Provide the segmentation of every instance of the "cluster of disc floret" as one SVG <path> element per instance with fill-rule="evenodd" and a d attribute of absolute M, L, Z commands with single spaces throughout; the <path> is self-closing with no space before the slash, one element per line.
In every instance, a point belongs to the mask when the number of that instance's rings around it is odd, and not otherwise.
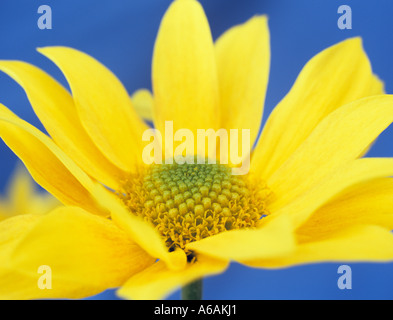
<path fill-rule="evenodd" d="M 247 178 L 243 176 L 235 176 L 231 174 L 231 167 L 219 164 L 153 164 L 143 173 L 129 178 L 121 194 L 124 202 L 131 212 L 141 217 L 153 225 L 165 240 L 167 246 L 171 251 L 177 247 L 184 249 L 187 243 L 205 238 L 229 230 L 255 227 L 260 218 L 267 213 L 265 203 L 266 190 L 263 185 L 255 185 L 251 188 Z"/>

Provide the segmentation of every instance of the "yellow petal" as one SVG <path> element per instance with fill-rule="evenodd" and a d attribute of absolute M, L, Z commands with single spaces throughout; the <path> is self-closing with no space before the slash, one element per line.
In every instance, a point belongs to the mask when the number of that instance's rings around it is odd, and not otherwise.
<path fill-rule="evenodd" d="M 319 182 L 316 186 L 303 194 L 287 205 L 277 210 L 271 209 L 274 214 L 288 214 L 292 219 L 294 226 L 298 227 L 303 223 L 317 210 L 344 191 L 353 186 L 363 182 L 367 182 L 379 178 L 393 176 L 393 159 L 389 158 L 381 158 L 379 159 L 367 158 L 352 161 L 324 179 Z"/>
<path fill-rule="evenodd" d="M 228 231 L 194 242 L 189 243 L 187 246 L 188 249 L 216 258 L 225 259 L 229 259 L 238 261 L 261 258 L 269 258 L 289 254 L 294 248 L 294 239 L 291 226 L 289 220 L 284 216 L 277 218 L 271 217 L 263 218 L 267 221 L 257 229 L 247 229 Z"/>
<path fill-rule="evenodd" d="M 153 115 L 154 99 L 150 91 L 146 89 L 140 89 L 133 93 L 131 97 L 132 102 L 135 109 L 139 116 L 146 121 L 153 122 Z"/>
<path fill-rule="evenodd" d="M 152 256 L 161 259 L 167 263 L 170 268 L 178 270 L 184 268 L 186 261 L 186 256 L 183 250 L 169 252 L 158 232 L 150 225 L 127 210 L 116 196 L 99 185 L 90 180 L 88 176 L 82 171 L 46 136 L 38 130 L 19 119 L 4 107 L 0 112 L 0 135 L 11 147 L 24 162 L 36 181 L 66 204 L 79 206 L 93 213 L 111 217 L 115 223 L 129 234 L 131 238 Z"/>
<path fill-rule="evenodd" d="M 178 288 L 206 276 L 221 273 L 227 268 L 228 264 L 227 262 L 203 256 L 198 256 L 196 263 L 188 264 L 186 268 L 180 272 L 178 272 L 168 269 L 165 264 L 159 261 L 145 270 L 130 278 L 118 291 L 118 293 L 121 297 L 129 299 L 141 299 L 145 300 L 149 299 L 154 300 L 163 298 Z"/>
<path fill-rule="evenodd" d="M 16 216 L 1 222 L 0 225 L 0 244 L 1 248 L 0 253 L 0 260 L 5 264 L 1 263 L 0 267 L 5 267 L 6 257 L 9 257 L 11 253 L 18 241 L 24 237 L 27 233 L 31 231 L 38 222 L 42 219 L 43 215 L 41 214 L 34 215 L 30 214 Z"/>
<path fill-rule="evenodd" d="M 221 118 L 221 127 L 228 130 L 233 129 L 247 129 L 251 131 L 251 147 L 257 137 L 261 123 L 264 103 L 268 81 L 270 65 L 270 41 L 268 25 L 266 16 L 258 16 L 253 18 L 241 25 L 233 27 L 223 34 L 217 41 L 215 46 L 220 92 Z"/>
<path fill-rule="evenodd" d="M 4 106 L 0 104 L 0 136 L 24 163 L 35 180 L 44 188 L 65 204 L 80 206 L 93 213 L 105 215 L 109 214 L 107 210 L 100 205 L 92 195 L 100 186 L 94 182 L 62 152 L 52 140 L 37 129 L 16 116 Z"/>
<path fill-rule="evenodd" d="M 253 156 L 251 168 L 257 173 L 267 179 L 279 168 L 310 134 L 322 119 L 337 108 L 350 102 L 364 97 L 383 93 L 383 85 L 379 79 L 373 75 L 369 61 L 362 47 L 361 38 L 353 38 L 342 42 L 323 51 L 310 60 L 301 72 L 291 90 L 275 109 L 269 118 L 264 128 Z"/>
<path fill-rule="evenodd" d="M 101 191 L 102 195 L 96 194 L 100 199 L 106 203 L 105 207 L 110 208 L 112 220 L 120 227 L 128 233 L 133 240 L 152 256 L 164 261 L 171 270 L 182 270 L 185 266 L 187 262 L 187 258 L 185 252 L 179 249 L 173 252 L 169 252 L 160 234 L 155 230 L 153 226 L 149 224 L 142 219 L 126 209 L 116 198 L 109 194 Z"/>
<path fill-rule="evenodd" d="M 79 206 L 95 214 L 107 216 L 111 215 L 112 219 L 123 229 L 144 249 L 151 255 L 166 262 L 170 268 L 178 270 L 184 268 L 186 261 L 186 255 L 181 249 L 174 252 L 168 252 L 163 240 L 154 228 L 127 210 L 117 197 L 102 186 L 95 183 L 66 156 L 49 138 L 33 127 L 19 119 L 3 106 L 0 110 L 0 135 L 13 150 L 25 163 L 30 172 L 36 181 L 66 204 Z"/>
<path fill-rule="evenodd" d="M 25 91 L 34 110 L 48 132 L 57 144 L 81 167 L 90 175 L 110 187 L 118 190 L 118 182 L 124 173 L 107 159 L 101 153 L 87 134 L 81 124 L 72 97 L 60 84 L 47 74 L 38 68 L 30 64 L 18 61 L 0 61 L 0 70 L 6 73 L 22 86 Z"/>
<path fill-rule="evenodd" d="M 173 121 L 174 131 L 183 128 L 192 130 L 196 137 L 197 129 L 203 129 L 214 128 L 218 125 L 219 113 L 218 105 L 219 95 L 214 51 L 214 47 L 207 19 L 200 4 L 194 0 L 176 0 L 170 6 L 161 23 L 154 49 L 152 72 L 153 90 L 155 99 L 154 112 L 155 127 L 164 133 L 164 121 Z"/>
<path fill-rule="evenodd" d="M 128 172 L 136 170 L 135 166 L 142 163 L 142 134 L 146 127 L 133 109 L 130 97 L 120 81 L 104 66 L 88 55 L 74 49 L 63 47 L 45 47 L 37 50 L 50 59 L 61 69 L 68 81 L 73 95 L 76 108 L 83 126 L 94 142 L 104 155 L 123 170 Z"/>
<path fill-rule="evenodd" d="M 325 237 L 330 234 L 351 226 L 360 224 L 379 225 L 391 230 L 393 229 L 393 178 L 380 178 L 374 180 L 365 182 L 355 185 L 333 199 L 314 213 L 297 231 L 298 236 L 305 241 L 312 239 L 319 239 Z"/>
<path fill-rule="evenodd" d="M 122 230 L 118 228 L 109 220 L 92 215 L 78 208 L 68 207 L 62 207 L 44 216 L 37 218 L 30 216 L 17 217 L 6 220 L 0 224 L 0 255 L 2 263 L 0 267 L 0 298 L 5 299 L 33 299 L 50 297 L 55 298 L 80 298 L 96 294 L 106 289 L 120 286 L 132 275 L 144 269 L 153 263 L 154 259 L 149 256 L 134 243 Z M 52 276 L 51 289 L 42 289 L 38 286 L 40 277 L 47 275 L 48 268 L 44 274 L 38 272 L 40 266 L 50 266 Z"/>
<path fill-rule="evenodd" d="M 357 226 L 343 230 L 339 233 L 333 234 L 328 238 L 320 241 L 303 243 L 297 246 L 297 250 L 293 254 L 286 257 L 268 260 L 260 260 L 248 261 L 246 264 L 253 267 L 276 268 L 309 263 L 326 262 L 384 262 L 393 260 L 393 236 L 389 230 L 376 226 Z"/>
<path fill-rule="evenodd" d="M 317 183 L 326 175 L 352 160 L 358 158 L 378 136 L 381 132 L 387 128 L 393 120 L 393 95 L 381 95 L 358 100 L 340 108 L 328 115 L 315 129 L 305 141 L 291 156 L 285 163 L 267 182 L 269 186 L 274 193 L 276 198 L 273 205 L 276 208 L 287 204 Z"/>

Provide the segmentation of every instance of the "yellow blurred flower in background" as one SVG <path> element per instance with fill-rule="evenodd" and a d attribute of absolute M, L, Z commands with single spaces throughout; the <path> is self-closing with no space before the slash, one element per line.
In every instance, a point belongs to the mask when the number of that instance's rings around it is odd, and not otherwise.
<path fill-rule="evenodd" d="M 25 214 L 44 214 L 61 205 L 59 201 L 51 195 L 45 191 L 40 190 L 26 169 L 19 163 L 16 167 L 14 172 L 10 178 L 6 190 L 7 188 L 5 196 L 0 196 L 0 221 L 15 216 Z"/>

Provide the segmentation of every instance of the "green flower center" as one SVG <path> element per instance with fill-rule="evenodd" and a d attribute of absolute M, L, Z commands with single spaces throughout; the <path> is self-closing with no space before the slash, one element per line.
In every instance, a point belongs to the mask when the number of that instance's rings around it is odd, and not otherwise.
<path fill-rule="evenodd" d="M 267 188 L 260 184 L 250 183 L 246 176 L 233 176 L 228 166 L 217 164 L 175 164 L 151 165 L 144 173 L 130 178 L 125 184 L 122 194 L 124 203 L 128 206 L 131 212 L 141 217 L 155 227 L 165 240 L 167 246 L 171 251 L 177 247 L 184 249 L 187 243 L 205 238 L 229 230 L 255 227 L 260 218 L 267 213 L 265 202 L 267 192 Z"/>

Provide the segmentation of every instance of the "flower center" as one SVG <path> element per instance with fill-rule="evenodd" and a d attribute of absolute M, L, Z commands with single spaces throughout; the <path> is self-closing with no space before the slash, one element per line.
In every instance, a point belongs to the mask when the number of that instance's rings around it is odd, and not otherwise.
<path fill-rule="evenodd" d="M 124 202 L 134 214 L 140 216 L 153 225 L 163 237 L 169 250 L 173 250 L 177 247 L 184 249 L 187 243 L 205 238 L 229 230 L 255 227 L 260 218 L 267 213 L 265 202 L 267 188 L 260 184 L 251 183 L 245 176 L 233 176 L 228 166 L 217 164 L 152 164 L 144 173 L 132 177 L 125 183 L 122 198 Z"/>

